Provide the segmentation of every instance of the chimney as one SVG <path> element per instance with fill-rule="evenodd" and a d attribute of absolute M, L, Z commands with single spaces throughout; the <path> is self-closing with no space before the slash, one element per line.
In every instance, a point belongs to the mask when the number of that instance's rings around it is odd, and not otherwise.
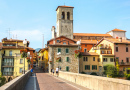
<path fill-rule="evenodd" d="M 53 41 L 53 44 L 55 44 L 55 38 Z"/>
<path fill-rule="evenodd" d="M 119 40 L 119 42 L 122 42 L 122 37 L 120 37 Z"/>
<path fill-rule="evenodd" d="M 52 38 L 55 38 L 56 37 L 55 26 L 52 26 L 52 30 L 51 28 L 52 34 Z"/>

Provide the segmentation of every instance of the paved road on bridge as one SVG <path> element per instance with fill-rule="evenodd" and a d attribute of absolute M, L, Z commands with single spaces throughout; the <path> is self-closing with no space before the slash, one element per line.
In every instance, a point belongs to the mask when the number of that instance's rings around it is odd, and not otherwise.
<path fill-rule="evenodd" d="M 34 75 L 34 76 L 31 77 L 31 80 L 29 77 L 28 83 L 26 85 L 25 90 L 90 90 L 86 88 L 73 83 L 62 79 L 58 77 L 51 75 L 47 73 L 43 73 L 43 71 L 41 69 L 37 68 L 35 68 L 34 72 L 35 74 L 36 72 L 36 78 L 34 73 Z M 33 77 L 35 78 L 32 78 Z M 36 83 L 38 84 L 35 84 Z"/>

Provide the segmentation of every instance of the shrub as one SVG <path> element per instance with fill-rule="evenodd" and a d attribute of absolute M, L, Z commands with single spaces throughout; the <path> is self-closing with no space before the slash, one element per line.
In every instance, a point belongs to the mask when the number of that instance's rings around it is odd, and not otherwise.
<path fill-rule="evenodd" d="M 85 72 L 81 72 L 81 74 L 87 74 Z"/>
<path fill-rule="evenodd" d="M 93 72 L 89 75 L 93 75 L 98 76 L 96 72 Z"/>

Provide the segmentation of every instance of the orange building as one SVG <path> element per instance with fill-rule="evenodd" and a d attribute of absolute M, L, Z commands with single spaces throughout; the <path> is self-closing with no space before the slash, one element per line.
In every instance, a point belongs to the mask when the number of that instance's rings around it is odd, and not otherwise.
<path fill-rule="evenodd" d="M 102 38 L 111 38 L 113 37 L 109 34 L 97 34 L 83 33 L 73 33 L 73 37 L 75 41 L 81 40 L 81 52 L 89 52 L 91 48 L 95 46 Z"/>

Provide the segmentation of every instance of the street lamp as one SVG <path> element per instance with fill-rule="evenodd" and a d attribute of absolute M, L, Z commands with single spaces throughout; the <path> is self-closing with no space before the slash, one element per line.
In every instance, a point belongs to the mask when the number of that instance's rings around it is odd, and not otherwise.
<path fill-rule="evenodd" d="M 78 50 L 80 50 L 81 38 L 80 41 L 78 41 L 77 40 Z M 78 74 L 79 72 L 79 56 L 78 58 Z"/>
<path fill-rule="evenodd" d="M 24 46 L 24 50 L 25 50 L 25 46 L 27 43 L 27 42 L 26 38 L 23 42 Z M 25 73 L 25 56 L 24 58 L 24 75 Z"/>

